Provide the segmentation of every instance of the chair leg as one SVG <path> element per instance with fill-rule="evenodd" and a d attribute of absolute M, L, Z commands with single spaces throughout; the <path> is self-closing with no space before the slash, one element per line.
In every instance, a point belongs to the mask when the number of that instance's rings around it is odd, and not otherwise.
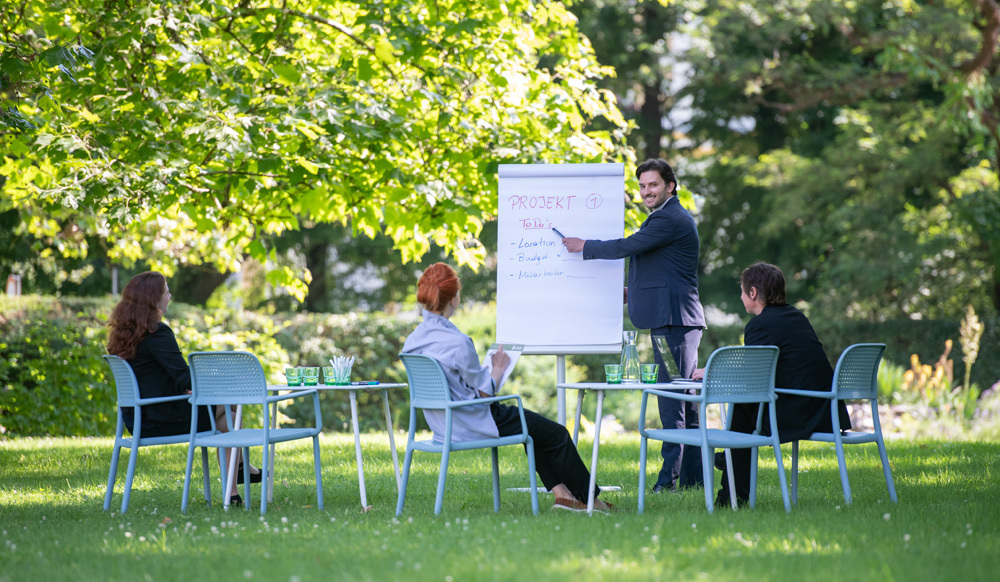
<path fill-rule="evenodd" d="M 132 485 L 134 477 L 138 454 L 138 438 L 134 438 L 132 447 L 130 451 L 129 460 L 124 489 L 123 494 L 123 499 L 121 509 L 122 514 L 126 513 L 129 505 Z"/>
<path fill-rule="evenodd" d="M 843 492 L 846 504 L 852 504 L 852 497 L 851 492 L 845 459 L 843 444 L 842 440 L 837 437 L 835 445 Z"/>
<path fill-rule="evenodd" d="M 750 492 L 749 507 L 755 509 L 758 479 L 759 447 L 753 447 L 751 450 L 751 462 L 750 467 L 751 471 L 750 480 Z"/>
<path fill-rule="evenodd" d="M 898 504 L 898 500 L 890 467 L 884 441 L 881 434 L 877 434 L 877 443 L 879 450 L 883 470 L 891 501 Z"/>
<path fill-rule="evenodd" d="M 714 502 L 712 497 L 713 493 L 714 479 L 714 448 L 702 445 L 701 447 L 703 477 L 704 489 L 706 504 L 709 514 L 713 513 L 714 506 Z"/>
<path fill-rule="evenodd" d="M 317 497 L 318 509 L 323 511 L 324 507 L 323 490 L 320 459 L 320 447 L 318 434 L 313 437 L 314 453 L 314 460 L 316 477 Z M 266 477 L 262 482 L 266 484 Z M 265 459 L 264 463 L 266 467 L 267 462 Z M 269 466 L 266 470 L 270 470 Z"/>
<path fill-rule="evenodd" d="M 645 490 L 646 476 L 645 472 L 646 470 L 647 452 L 648 438 L 643 434 L 640 439 L 639 479 L 638 488 L 638 513 L 641 515 L 644 511 Z"/>
<path fill-rule="evenodd" d="M 260 493 L 260 515 L 263 516 L 266 514 L 268 500 L 267 499 L 267 483 L 266 476 L 271 469 L 268 464 L 268 452 L 271 444 L 265 441 L 262 447 L 262 456 L 261 467 L 262 475 Z M 246 510 L 249 511 L 250 497 L 250 472 L 249 449 L 244 449 L 243 463 L 244 469 L 244 482 L 246 494 Z"/>
<path fill-rule="evenodd" d="M 201 447 L 202 455 L 203 474 L 204 496 L 207 505 L 210 501 L 210 477 L 208 459 L 208 447 Z"/>
<path fill-rule="evenodd" d="M 182 505 L 181 509 L 182 513 L 186 513 L 188 503 L 194 451 L 195 446 L 189 444 L 188 451 L 185 474 L 185 479 L 182 497 Z M 225 479 L 225 474 L 223 470 L 223 482 Z"/>
<path fill-rule="evenodd" d="M 398 494 L 396 513 L 397 518 L 402 513 L 404 506 L 405 499 L 413 452 L 413 449 L 408 445 L 405 453 L 404 462 Z"/>
<path fill-rule="evenodd" d="M 786 479 L 781 452 L 780 448 L 780 444 L 776 439 L 773 445 L 776 461 L 777 468 L 779 475 L 779 480 L 783 501 L 783 503 L 787 513 L 789 513 L 791 509 L 789 498 L 788 485 Z"/>
<path fill-rule="evenodd" d="M 797 504 L 798 465 L 798 461 L 799 441 L 792 441 L 792 459 L 790 481 L 790 492 L 792 504 Z"/>
<path fill-rule="evenodd" d="M 529 436 L 525 446 L 528 459 L 529 483 L 533 515 L 538 515 L 539 512 L 537 486 L 537 477 L 535 467 L 535 459 L 533 441 Z"/>
<path fill-rule="evenodd" d="M 249 456 L 249 447 L 244 447 L 242 450 L 242 461 L 244 476 L 244 496 L 245 498 L 244 511 L 249 511 L 251 502 L 251 483 L 249 467 L 250 467 Z M 263 515 L 266 511 L 266 495 L 264 495 L 262 490 L 261 514 Z M 237 464 L 237 470 L 239 470 L 239 464 Z M 265 445 L 264 450 L 268 449 Z"/>
<path fill-rule="evenodd" d="M 435 505 L 434 514 L 439 515 L 443 506 L 443 500 L 446 482 L 448 464 L 450 452 L 450 445 L 446 444 L 442 453 L 442 457 L 441 461 Z"/>
<path fill-rule="evenodd" d="M 500 493 L 499 478 L 498 455 L 498 447 L 492 447 L 491 450 L 492 472 L 493 482 L 494 508 L 494 512 L 497 513 L 500 511 Z"/>
<path fill-rule="evenodd" d="M 111 503 L 118 465 L 121 448 L 117 442 L 116 442 L 113 449 L 108 480 L 106 493 L 103 508 L 104 511 L 108 511 Z"/>

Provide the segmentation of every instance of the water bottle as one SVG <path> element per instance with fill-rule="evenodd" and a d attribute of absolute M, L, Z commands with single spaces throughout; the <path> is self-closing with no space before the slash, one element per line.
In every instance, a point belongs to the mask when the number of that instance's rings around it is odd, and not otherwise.
<path fill-rule="evenodd" d="M 623 346 L 621 358 L 622 378 L 623 383 L 640 383 L 639 360 L 636 347 L 637 331 L 623 331 Z"/>

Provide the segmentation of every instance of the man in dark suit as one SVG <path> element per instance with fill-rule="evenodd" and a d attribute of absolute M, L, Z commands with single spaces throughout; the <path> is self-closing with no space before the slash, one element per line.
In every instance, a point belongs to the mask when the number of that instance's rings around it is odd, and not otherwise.
<path fill-rule="evenodd" d="M 740 277 L 741 299 L 747 312 L 753 315 L 744 330 L 744 345 L 773 345 L 779 348 L 775 377 L 775 387 L 820 391 L 830 391 L 834 372 L 821 343 L 806 316 L 796 308 L 786 304 L 784 275 L 778 267 L 765 263 L 757 263 L 744 270 Z M 832 423 L 827 399 L 781 394 L 776 401 L 776 422 L 781 443 L 807 438 L 812 432 L 832 432 Z M 741 505 L 749 501 L 751 454 L 750 449 L 732 449 L 733 473 L 737 501 Z M 733 409 L 732 430 L 751 433 L 756 429 L 758 404 L 738 404 Z M 727 472 L 723 467 L 722 485 L 716 499 L 716 506 L 730 506 Z M 843 430 L 850 429 L 850 417 L 842 400 L 838 410 Z M 768 411 L 765 406 L 762 427 L 763 434 L 770 434 Z M 694 377 L 702 378 L 704 370 L 697 370 Z"/>
<path fill-rule="evenodd" d="M 699 299 L 697 279 L 699 240 L 694 219 L 680 204 L 676 196 L 677 182 L 672 168 L 664 159 L 649 159 L 636 168 L 642 201 L 650 213 L 637 232 L 627 238 L 605 241 L 564 238 L 563 243 L 569 252 L 582 252 L 584 259 L 630 259 L 628 282 L 625 292 L 630 320 L 638 329 L 651 329 L 651 335 L 664 335 L 683 378 L 691 377 L 697 366 L 697 352 L 705 322 L 702 306 Z M 661 449 L 663 464 L 653 489 L 654 493 L 679 487 L 701 486 L 703 481 L 699 448 L 664 442 Z M 695 428 L 699 427 L 698 408 L 692 404 L 665 398 L 659 398 L 660 423 L 667 428 Z M 659 381 L 666 382 L 668 377 L 658 350 L 653 351 L 660 370 Z"/>

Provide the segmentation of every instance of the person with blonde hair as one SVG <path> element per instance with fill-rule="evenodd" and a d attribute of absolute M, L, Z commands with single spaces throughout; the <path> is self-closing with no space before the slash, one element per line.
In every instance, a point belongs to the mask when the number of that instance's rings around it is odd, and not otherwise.
<path fill-rule="evenodd" d="M 461 284 L 454 270 L 444 263 L 436 263 L 425 270 L 418 282 L 417 299 L 423 306 L 423 322 L 407 337 L 402 352 L 433 356 L 440 364 L 447 378 L 453 402 L 495 395 L 504 372 L 510 363 L 510 356 L 500 348 L 492 357 L 492 368 L 481 365 L 472 339 L 460 331 L 450 320 L 460 302 Z M 524 413 L 528 431 L 534 443 L 536 470 L 544 485 L 555 497 L 553 508 L 585 512 L 590 476 L 566 428 L 535 412 L 525 409 Z M 453 412 L 452 442 L 483 439 L 516 434 L 522 430 L 517 407 L 493 402 L 457 408 Z M 436 410 L 424 410 L 425 419 L 433 432 L 435 442 L 442 443 L 445 429 L 445 412 Z M 594 510 L 609 511 L 614 507 L 595 497 L 601 492 L 595 487 Z"/>

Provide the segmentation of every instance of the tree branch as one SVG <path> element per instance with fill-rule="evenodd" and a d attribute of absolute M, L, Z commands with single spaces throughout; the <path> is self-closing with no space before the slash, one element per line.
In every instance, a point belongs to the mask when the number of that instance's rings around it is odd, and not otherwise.
<path fill-rule="evenodd" d="M 958 71 L 966 75 L 970 75 L 987 67 L 994 61 L 1000 35 L 1000 5 L 994 0 L 974 0 L 985 22 L 980 28 L 983 39 L 979 53 L 957 67 Z"/>
<path fill-rule="evenodd" d="M 762 97 L 758 97 L 752 100 L 759 105 L 785 113 L 793 113 L 816 106 L 824 101 L 828 101 L 837 104 L 853 103 L 875 90 L 884 89 L 891 89 L 906 85 L 910 79 L 906 74 L 897 73 L 842 86 L 803 94 L 800 85 L 787 86 L 782 82 L 773 83 L 770 87 L 780 89 L 791 95 L 799 95 L 796 99 L 790 102 L 782 102 L 770 101 Z"/>

